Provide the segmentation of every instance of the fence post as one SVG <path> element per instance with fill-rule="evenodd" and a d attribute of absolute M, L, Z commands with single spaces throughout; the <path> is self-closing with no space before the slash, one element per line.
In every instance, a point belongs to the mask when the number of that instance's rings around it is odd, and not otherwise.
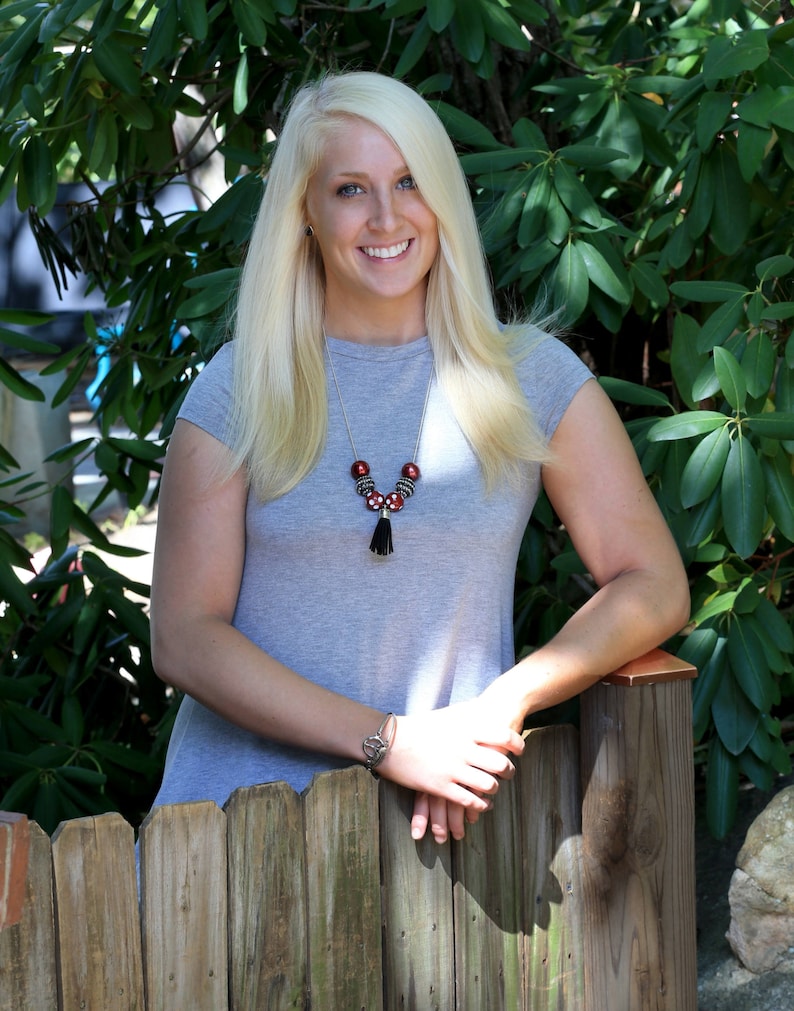
<path fill-rule="evenodd" d="M 696 675 L 693 667 L 657 649 L 622 669 L 582 695 L 581 738 L 585 896 L 585 983 L 586 1011 L 696 1011 L 697 991 L 694 856 L 694 796 L 690 679 Z"/>
<path fill-rule="evenodd" d="M 11 833 L 11 853 L 5 852 L 11 862 L 7 869 L 9 880 L 24 871 L 22 906 L 19 917 L 14 923 L 8 915 L 0 930 L 0 1006 L 4 1009 L 55 1008 L 58 1004 L 51 842 L 48 835 L 35 823 L 27 821 L 25 816 L 2 812 L 0 820 L 4 830 Z M 19 846 L 24 846 L 24 853 L 19 853 Z M 15 898 L 14 914 L 18 909 Z"/>

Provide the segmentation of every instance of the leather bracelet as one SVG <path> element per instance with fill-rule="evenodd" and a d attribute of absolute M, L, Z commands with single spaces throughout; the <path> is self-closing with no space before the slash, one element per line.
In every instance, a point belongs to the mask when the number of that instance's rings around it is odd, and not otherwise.
<path fill-rule="evenodd" d="M 365 768 L 375 775 L 374 770 L 381 763 L 389 748 L 396 728 L 396 715 L 389 711 L 375 733 L 365 738 L 362 743 L 362 747 L 365 757 Z M 391 723 L 388 734 L 384 737 L 387 726 Z"/>

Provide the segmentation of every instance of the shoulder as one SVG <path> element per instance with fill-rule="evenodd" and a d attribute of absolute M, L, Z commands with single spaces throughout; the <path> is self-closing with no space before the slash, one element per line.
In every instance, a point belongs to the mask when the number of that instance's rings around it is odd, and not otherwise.
<path fill-rule="evenodd" d="M 221 347 L 213 357 L 201 370 L 189 388 L 177 417 L 190 421 L 229 445 L 228 430 L 230 411 L 232 401 L 234 352 L 233 343 L 229 342 Z"/>
<path fill-rule="evenodd" d="M 550 438 L 574 396 L 585 382 L 594 377 L 587 365 L 560 339 L 532 325 L 525 325 L 515 331 L 513 344 L 516 363 L 516 375 L 537 422 L 546 436 Z"/>

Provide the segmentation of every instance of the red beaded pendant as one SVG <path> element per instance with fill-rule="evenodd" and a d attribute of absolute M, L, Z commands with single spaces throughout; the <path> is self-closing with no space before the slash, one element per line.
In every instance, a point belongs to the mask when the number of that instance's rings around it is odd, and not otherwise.
<path fill-rule="evenodd" d="M 370 474 L 370 466 L 366 461 L 356 460 L 351 467 L 351 475 L 356 483 L 356 492 L 365 498 L 367 508 L 380 514 L 370 546 L 370 550 L 381 556 L 393 553 L 390 519 L 391 512 L 399 512 L 403 507 L 406 499 L 415 492 L 415 483 L 421 475 L 418 465 L 413 462 L 404 464 L 394 490 L 385 496 L 376 489 L 374 481 Z"/>

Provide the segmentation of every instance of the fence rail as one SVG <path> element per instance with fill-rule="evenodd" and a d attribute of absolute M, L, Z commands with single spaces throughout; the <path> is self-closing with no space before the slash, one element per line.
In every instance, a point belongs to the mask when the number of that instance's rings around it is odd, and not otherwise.
<path fill-rule="evenodd" d="M 208 801 L 157 808 L 140 831 L 140 904 L 133 829 L 116 813 L 62 823 L 52 838 L 19 814 L 0 815 L 0 1005 L 4 1009 L 154 1009 L 210 1011 L 301 1008 L 317 1011 L 452 1011 L 696 1011 L 694 832 L 690 682 L 694 669 L 656 650 L 582 695 L 580 730 L 561 725 L 531 731 L 514 780 L 501 788 L 493 809 L 458 843 L 413 842 L 409 830 L 410 794 L 357 768 L 319 775 L 302 796 L 280 782 L 238 790 L 222 810 Z"/>

